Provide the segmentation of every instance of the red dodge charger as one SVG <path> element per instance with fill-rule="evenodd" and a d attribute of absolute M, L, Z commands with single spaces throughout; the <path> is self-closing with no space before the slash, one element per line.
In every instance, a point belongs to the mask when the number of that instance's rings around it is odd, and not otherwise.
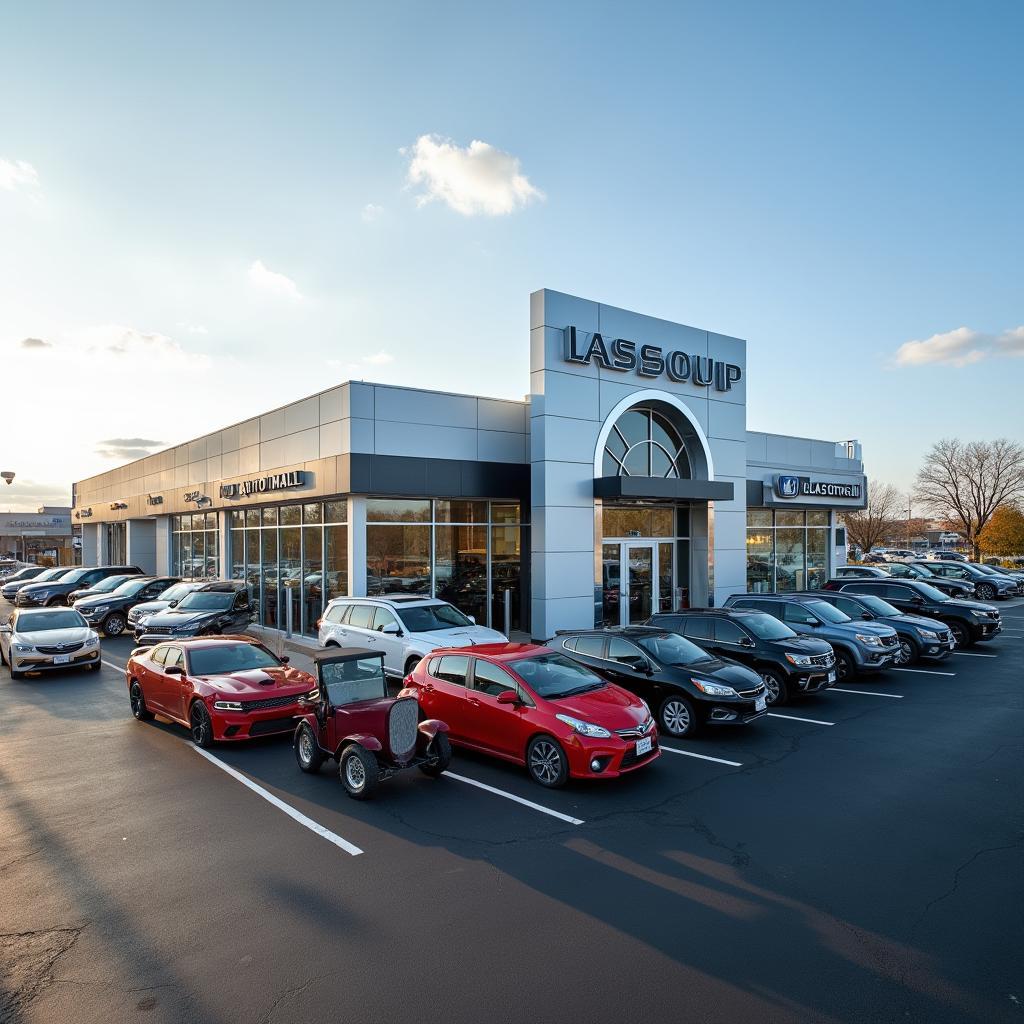
<path fill-rule="evenodd" d="M 134 651 L 126 666 L 126 678 L 133 716 L 142 722 L 158 714 L 188 727 L 196 745 L 207 748 L 214 741 L 247 739 L 277 733 L 292 733 L 301 710 L 300 698 L 316 699 L 318 686 L 312 674 L 287 666 L 288 658 L 279 658 L 254 639 L 242 635 L 173 641 Z"/>
<path fill-rule="evenodd" d="M 508 643 L 434 651 L 423 659 L 404 683 L 417 691 L 417 698 L 425 715 L 448 723 L 450 742 L 525 765 L 534 781 L 549 787 L 561 786 L 570 778 L 612 778 L 652 762 L 660 754 L 655 723 L 644 701 L 549 648 L 537 645 Z"/>

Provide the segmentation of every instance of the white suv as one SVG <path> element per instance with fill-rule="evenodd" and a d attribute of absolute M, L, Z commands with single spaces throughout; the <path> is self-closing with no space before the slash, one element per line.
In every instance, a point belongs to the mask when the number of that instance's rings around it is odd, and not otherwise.
<path fill-rule="evenodd" d="M 465 615 L 454 606 L 441 600 L 410 596 L 344 597 L 331 600 L 320 621 L 318 636 L 321 647 L 363 647 L 384 652 L 384 667 L 388 675 L 401 678 L 410 673 L 423 656 L 438 648 L 457 647 L 508 642 L 504 634 L 476 624 L 474 619 Z"/>

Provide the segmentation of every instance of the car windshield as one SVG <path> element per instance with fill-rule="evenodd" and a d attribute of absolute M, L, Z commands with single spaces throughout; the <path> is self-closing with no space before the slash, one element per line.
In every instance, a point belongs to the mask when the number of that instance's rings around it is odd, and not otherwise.
<path fill-rule="evenodd" d="M 130 577 L 121 581 L 119 585 L 112 591 L 114 595 L 122 597 L 132 597 L 139 593 L 151 584 L 153 581 L 144 577 Z"/>
<path fill-rule="evenodd" d="M 546 699 L 556 699 L 600 688 L 606 685 L 605 681 L 595 673 L 560 654 L 553 653 L 509 661 L 508 665 L 537 695 Z"/>
<path fill-rule="evenodd" d="M 928 578 L 936 576 L 929 568 L 913 564 L 904 564 L 904 571 L 899 574 L 904 575 L 912 576 L 916 578 Z"/>
<path fill-rule="evenodd" d="M 248 643 L 239 643 L 229 645 L 223 644 L 190 650 L 188 656 L 190 672 L 195 675 L 218 675 L 281 666 L 281 662 L 267 650 L 257 645 Z"/>
<path fill-rule="evenodd" d="M 35 582 L 44 582 L 56 579 L 69 571 L 65 568 L 51 568 L 45 570 L 34 577 Z"/>
<path fill-rule="evenodd" d="M 759 613 L 755 615 L 745 616 L 742 620 L 743 624 L 753 632 L 757 637 L 767 640 L 773 640 L 791 638 L 797 635 L 792 629 L 779 620 L 766 613 Z"/>
<path fill-rule="evenodd" d="M 815 600 L 806 603 L 805 607 L 820 618 L 827 622 L 836 623 L 842 623 L 851 621 L 850 617 L 838 609 L 824 601 L 820 600 Z"/>
<path fill-rule="evenodd" d="M 859 595 L 859 600 L 874 614 L 880 616 L 898 616 L 902 614 L 899 610 L 879 597 L 872 595 Z"/>
<path fill-rule="evenodd" d="M 949 598 L 939 590 L 927 583 L 922 582 L 918 582 L 915 592 L 926 597 L 931 601 L 941 603 L 947 602 Z"/>
<path fill-rule="evenodd" d="M 109 593 L 114 591 L 131 577 L 123 574 L 108 577 L 95 583 L 89 588 L 97 593 Z"/>
<path fill-rule="evenodd" d="M 84 576 L 92 570 L 87 567 L 80 567 L 80 568 L 72 570 L 62 577 L 61 576 L 61 581 L 65 583 L 72 584 L 79 582 Z"/>
<path fill-rule="evenodd" d="M 663 664 L 674 665 L 685 665 L 710 659 L 710 655 L 694 643 L 679 634 L 667 633 L 632 638 L 645 652 Z"/>
<path fill-rule="evenodd" d="M 471 620 L 456 608 L 449 604 L 415 606 L 401 609 L 399 615 L 406 629 L 412 633 L 439 631 L 459 627 L 473 626 Z"/>
<path fill-rule="evenodd" d="M 328 699 L 332 707 L 340 707 L 361 701 L 381 698 L 387 695 L 386 685 L 383 672 L 383 663 L 381 657 L 368 657 L 337 661 L 327 661 L 319 663 L 319 672 L 320 680 L 326 691 Z"/>
<path fill-rule="evenodd" d="M 978 563 L 971 563 L 971 566 L 978 571 L 987 575 L 1000 575 L 997 571 L 990 566 Z"/>
<path fill-rule="evenodd" d="M 184 583 L 177 583 L 165 590 L 160 594 L 159 599 L 164 601 L 179 600 L 196 589 L 195 585 Z"/>
<path fill-rule="evenodd" d="M 176 606 L 177 610 L 224 610 L 230 607 L 234 598 L 234 594 L 230 592 L 211 592 L 195 591 L 187 596 Z"/>
<path fill-rule="evenodd" d="M 72 609 L 67 609 L 54 612 L 50 611 L 29 612 L 19 615 L 16 625 L 16 632 L 39 632 L 73 628 L 86 627 L 87 623 L 80 613 Z"/>

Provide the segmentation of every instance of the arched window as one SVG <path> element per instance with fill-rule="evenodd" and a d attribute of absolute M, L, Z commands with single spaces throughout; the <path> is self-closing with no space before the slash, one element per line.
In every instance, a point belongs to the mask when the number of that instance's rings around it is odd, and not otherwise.
<path fill-rule="evenodd" d="M 677 429 L 663 413 L 649 407 L 639 406 L 627 410 L 616 422 L 609 434 L 605 446 L 603 460 L 603 476 L 630 476 L 691 479 L 691 467 L 684 443 Z"/>

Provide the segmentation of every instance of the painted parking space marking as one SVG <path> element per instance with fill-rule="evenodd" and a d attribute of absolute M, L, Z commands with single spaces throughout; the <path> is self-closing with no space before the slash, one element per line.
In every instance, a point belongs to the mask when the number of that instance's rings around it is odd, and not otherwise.
<path fill-rule="evenodd" d="M 824 726 L 832 726 L 836 724 L 831 722 L 800 717 L 776 713 L 769 712 L 768 717 L 784 719 Z"/>
<path fill-rule="evenodd" d="M 932 670 L 901 668 L 892 668 L 891 671 L 921 674 L 929 674 L 950 677 L 954 677 L 957 673 Z"/>
<path fill-rule="evenodd" d="M 478 781 L 446 770 L 442 775 L 483 790 L 559 819 L 574 825 L 580 825 L 585 824 L 583 820 L 571 816 Z"/>
<path fill-rule="evenodd" d="M 105 660 L 107 659 L 101 659 L 103 665 L 114 669 L 121 672 L 125 671 L 126 666 L 116 665 L 118 664 Z"/>
<path fill-rule="evenodd" d="M 660 748 L 662 751 L 709 761 L 735 767 L 742 767 L 742 763 L 720 758 L 679 749 L 661 744 Z"/>
<path fill-rule="evenodd" d="M 904 695 L 885 693 L 874 691 L 858 690 L 840 689 L 835 687 L 831 687 L 828 692 L 834 692 L 850 694 L 859 694 L 882 697 L 886 697 L 894 699 L 904 699 Z"/>
<path fill-rule="evenodd" d="M 289 805 L 244 775 L 201 748 L 193 746 L 195 752 L 225 772 L 262 798 L 317 835 L 338 847 L 352 856 L 357 856 L 363 853 L 361 849 Z"/>
<path fill-rule="evenodd" d="M 965 656 L 985 658 L 996 658 L 998 655 L 971 652 L 957 651 L 953 651 L 952 654 L 959 656 Z"/>

